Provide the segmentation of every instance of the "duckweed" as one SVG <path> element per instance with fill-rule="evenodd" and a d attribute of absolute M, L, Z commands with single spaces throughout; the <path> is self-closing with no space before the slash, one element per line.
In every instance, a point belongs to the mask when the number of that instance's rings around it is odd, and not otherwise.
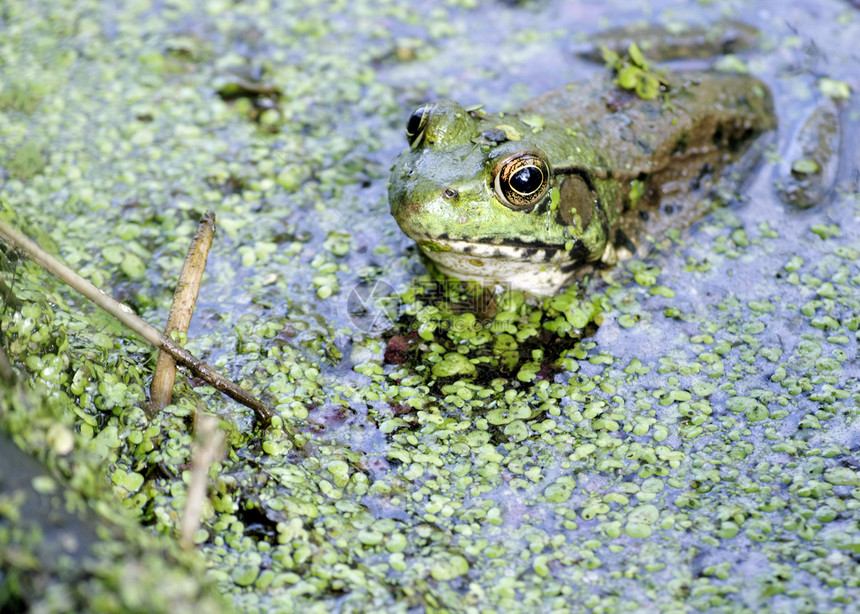
<path fill-rule="evenodd" d="M 201 15 L 180 3 L 168 10 L 136 7 L 97 22 L 100 6 L 85 0 L 63 17 L 42 3 L 15 5 L 1 53 L 0 169 L 2 214 L 155 323 L 164 317 L 185 247 L 201 210 L 216 206 L 220 227 L 188 345 L 252 391 L 277 405 L 281 417 L 260 433 L 248 412 L 180 375 L 173 404 L 150 425 L 141 410 L 154 353 L 30 265 L 0 254 L 0 269 L 23 305 L 0 314 L 3 345 L 24 378 L 62 408 L 59 419 L 3 408 L 0 425 L 48 461 L 97 508 L 118 504 L 157 544 L 172 540 L 183 514 L 195 411 L 216 413 L 227 435 L 226 454 L 212 469 L 195 559 L 235 608 L 249 611 L 562 610 L 574 604 L 597 611 L 674 610 L 835 610 L 859 599 L 856 526 L 860 495 L 852 438 L 860 377 L 856 367 L 858 316 L 856 200 L 840 191 L 825 208 L 794 216 L 753 190 L 749 202 L 720 208 L 689 233 L 672 233 L 652 254 L 600 272 L 543 302 L 518 292 L 487 293 L 428 273 L 386 215 L 386 171 L 400 147 L 406 107 L 438 95 L 485 100 L 495 110 L 536 93 L 481 74 L 497 69 L 499 53 L 529 61 L 529 87 L 547 89 L 533 60 L 548 43 L 569 44 L 564 10 L 454 2 L 426 5 L 347 3 L 324 5 L 213 4 Z M 224 69 L 239 65 L 257 80 L 224 96 Z M 36 16 L 42 9 L 52 16 L 51 29 L 78 23 L 60 50 Z M 525 31 L 517 26 L 528 9 L 554 28 Z M 839 36 L 857 38 L 857 18 L 844 11 Z M 781 53 L 749 64 L 778 76 Z M 547 64 L 554 81 L 579 69 L 568 58 L 564 67 Z M 391 291 L 349 294 L 360 284 L 380 281 Z M 134 576 L 117 566 L 111 578 L 130 587 Z M 163 556 L 136 567 L 163 574 Z M 16 518 L 16 505 L 3 499 L 1 518 Z M 114 108 L 95 122 L 81 109 Z M 483 68 L 473 68 L 484 48 L 494 49 Z M 799 21 L 802 36 L 816 33 L 811 19 Z M 830 70 L 853 66 L 835 52 Z M 454 59 L 464 68 L 439 70 L 436 63 Z M 21 67 L 33 65 L 46 73 L 36 81 Z M 52 135 L 50 151 L 29 134 Z M 776 17 L 763 25 L 782 32 L 785 23 Z M 93 594 L 91 610 L 111 598 Z M 642 8 L 617 8 L 634 19 Z"/>

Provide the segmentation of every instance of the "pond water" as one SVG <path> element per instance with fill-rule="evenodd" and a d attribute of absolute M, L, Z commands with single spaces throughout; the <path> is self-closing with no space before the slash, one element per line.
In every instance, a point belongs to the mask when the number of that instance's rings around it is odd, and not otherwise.
<path fill-rule="evenodd" d="M 139 2 L 115 10 L 95 0 L 65 5 L 13 2 L 0 11 L 0 212 L 153 323 L 164 321 L 186 245 L 203 210 L 215 209 L 220 224 L 187 347 L 277 406 L 284 423 L 254 432 L 250 413 L 191 380 L 178 386 L 175 402 L 148 431 L 141 409 L 151 353 L 118 329 L 110 328 L 70 293 L 32 270 L 17 281 L 20 298 L 54 305 L 40 321 L 69 343 L 17 345 L 9 352 L 33 379 L 68 397 L 84 421 L 79 437 L 110 443 L 96 445 L 119 496 L 152 530 L 174 535 L 185 499 L 181 476 L 190 459 L 189 414 L 202 406 L 223 418 L 231 450 L 214 473 L 197 547 L 218 589 L 247 611 L 721 611 L 841 611 L 859 598 L 860 502 L 857 341 L 860 309 L 857 125 L 859 11 L 849 2 L 420 2 Z M 761 29 L 758 44 L 738 58 L 772 89 L 779 123 L 777 143 L 741 196 L 661 244 L 644 260 L 624 263 L 543 304 L 512 293 L 494 298 L 440 283 L 387 212 L 388 169 L 405 146 L 405 121 L 414 106 L 442 96 L 495 111 L 512 111 L 537 94 L 607 69 L 575 55 L 595 31 L 636 22 L 709 24 L 728 16 Z M 806 211 L 791 210 L 775 197 L 774 170 L 803 119 L 823 100 L 822 77 L 846 83 L 853 94 L 839 105 L 845 130 L 837 189 Z M 5 313 L 4 332 L 24 337 L 34 324 Z M 495 322 L 492 334 L 475 324 Z"/>

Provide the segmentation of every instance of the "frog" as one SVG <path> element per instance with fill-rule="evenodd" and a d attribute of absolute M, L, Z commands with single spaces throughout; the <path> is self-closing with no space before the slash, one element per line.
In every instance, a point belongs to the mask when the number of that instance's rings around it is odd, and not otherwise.
<path fill-rule="evenodd" d="M 394 163 L 389 184 L 389 210 L 404 233 L 413 240 L 441 273 L 461 280 L 527 292 L 540 296 L 552 295 L 586 273 L 614 265 L 619 259 L 640 251 L 645 238 L 657 239 L 673 227 L 688 225 L 704 214 L 707 191 L 734 178 L 736 184 L 756 166 L 778 123 L 768 85 L 751 74 L 704 69 L 662 70 L 660 74 L 660 95 L 649 100 L 621 87 L 615 73 L 604 69 L 587 81 L 565 85 L 532 100 L 515 112 L 492 112 L 446 99 L 420 105 L 411 112 L 405 125 L 408 148 Z"/>

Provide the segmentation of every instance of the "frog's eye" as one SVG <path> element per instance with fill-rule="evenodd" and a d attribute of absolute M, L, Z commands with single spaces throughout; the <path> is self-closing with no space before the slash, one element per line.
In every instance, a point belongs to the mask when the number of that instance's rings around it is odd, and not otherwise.
<path fill-rule="evenodd" d="M 420 145 L 423 139 L 428 121 L 431 114 L 432 105 L 423 105 L 414 109 L 406 123 L 406 132 L 407 140 L 411 148 L 414 149 Z"/>
<path fill-rule="evenodd" d="M 512 156 L 499 163 L 494 170 L 493 186 L 496 197 L 506 206 L 515 210 L 523 210 L 534 206 L 545 194 L 549 185 L 550 173 L 549 167 L 543 157 L 533 152 L 524 152 Z"/>

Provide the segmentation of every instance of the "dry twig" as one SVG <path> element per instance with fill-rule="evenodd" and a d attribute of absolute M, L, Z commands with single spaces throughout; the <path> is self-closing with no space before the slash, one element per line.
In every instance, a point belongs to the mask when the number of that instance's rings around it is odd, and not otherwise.
<path fill-rule="evenodd" d="M 255 397 L 230 380 L 216 373 L 211 366 L 196 357 L 132 312 L 130 308 L 118 302 L 55 258 L 40 248 L 36 243 L 14 229 L 4 221 L 0 219 L 0 237 L 12 246 L 22 251 L 31 260 L 103 309 L 125 326 L 142 337 L 146 342 L 168 353 L 176 362 L 185 367 L 193 374 L 240 403 L 254 410 L 257 418 L 267 425 L 276 414 L 274 409 L 263 401 Z"/>
<path fill-rule="evenodd" d="M 210 210 L 205 213 L 192 240 L 179 277 L 164 333 L 168 336 L 173 332 L 186 333 L 193 313 L 209 252 L 215 232 L 215 213 Z M 152 417 L 171 402 L 176 370 L 175 362 L 169 354 L 163 351 L 159 353 L 150 388 L 150 400 L 148 412 Z"/>
<path fill-rule="evenodd" d="M 0 347 L 0 379 L 8 383 L 11 383 L 15 381 L 15 372 L 10 361 L 9 360 L 5 351 L 1 345 Z"/>
<path fill-rule="evenodd" d="M 224 434 L 217 429 L 217 420 L 214 416 L 197 413 L 196 418 L 196 440 L 192 449 L 192 461 L 191 476 L 186 497 L 186 502 L 180 526 L 180 544 L 187 549 L 193 548 L 194 542 L 194 535 L 199 527 L 207 490 L 209 469 L 213 463 L 221 459 L 223 454 L 222 445 L 224 441 Z"/>

